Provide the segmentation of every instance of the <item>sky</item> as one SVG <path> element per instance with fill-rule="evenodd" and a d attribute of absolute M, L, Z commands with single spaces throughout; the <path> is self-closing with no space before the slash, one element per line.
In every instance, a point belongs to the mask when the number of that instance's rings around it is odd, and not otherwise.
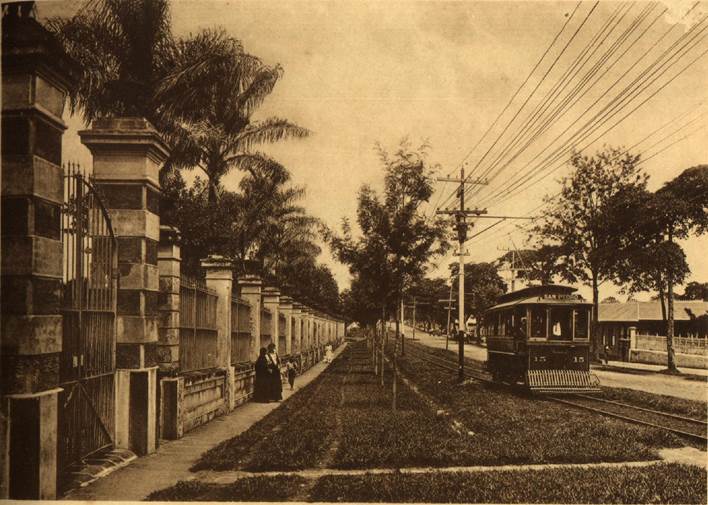
<path fill-rule="evenodd" d="M 538 87 L 526 107 L 534 106 L 621 4 L 605 1 L 593 10 L 593 2 L 353 1 L 241 1 L 181 0 L 172 4 L 173 31 L 177 37 L 220 26 L 243 43 L 244 49 L 269 64 L 282 64 L 285 74 L 255 117 L 284 117 L 313 131 L 309 138 L 283 142 L 261 148 L 291 170 L 294 182 L 307 188 L 304 204 L 308 211 L 331 227 L 339 227 L 342 217 L 355 218 L 357 191 L 364 183 L 381 190 L 384 172 L 373 148 L 376 142 L 393 149 L 402 137 L 430 142 L 430 164 L 439 167 L 439 175 L 457 174 L 463 160 L 467 171 L 481 172 L 494 158 L 494 150 L 483 156 L 537 83 Z M 667 148 L 641 165 L 650 176 L 649 188 L 653 191 L 688 167 L 707 162 L 708 131 L 705 127 L 708 96 L 708 57 L 704 56 L 604 136 L 588 147 L 589 154 L 604 144 L 630 147 L 670 120 L 679 120 L 638 146 L 635 152 L 647 148 L 645 157 Z M 643 68 L 629 66 L 647 51 L 646 63 L 687 30 L 705 10 L 703 4 L 683 18 L 691 2 L 657 3 L 643 26 L 656 16 L 656 22 L 566 115 L 485 185 L 471 190 L 467 205 L 483 204 L 491 215 L 527 215 L 539 206 L 544 195 L 558 191 L 558 178 L 568 173 L 568 166 L 561 166 L 518 194 L 505 199 L 491 198 L 497 190 L 517 179 L 529 161 L 591 103 L 611 99 L 620 87 L 609 87 L 617 79 L 629 79 Z M 499 249 L 523 246 L 525 234 L 506 222 L 466 243 L 470 261 L 491 261 L 504 253 Z M 704 236 L 683 243 L 694 280 L 708 281 L 708 263 L 704 260 L 708 239 Z M 65 138 L 65 159 L 90 165 L 90 157 L 75 133 L 84 127 L 79 117 L 70 117 Z M 39 3 L 38 12 L 41 17 L 73 14 L 82 2 L 52 0 Z M 537 70 L 487 136 L 483 137 L 567 20 L 568 25 Z M 346 266 L 337 263 L 326 248 L 319 259 L 331 268 L 342 290 L 348 286 L 350 277 Z M 647 92 L 647 96 L 708 45 L 705 39 L 698 39 L 698 45 Z M 631 4 L 614 33 L 620 33 L 649 3 Z M 440 182 L 430 203 L 446 202 L 454 186 Z M 452 256 L 438 259 L 431 269 L 431 275 L 444 276 Z M 226 187 L 235 189 L 240 174 L 234 172 L 223 180 Z M 618 294 L 616 286 L 602 285 L 601 297 Z M 652 147 L 655 142 L 690 120 L 696 121 Z M 558 61 L 541 83 L 540 76 L 557 55 Z M 480 219 L 472 234 L 495 221 Z M 652 49 L 652 45 L 675 24 L 668 36 Z M 506 135 L 516 131 L 513 123 Z M 578 36 L 568 42 L 575 29 Z"/>

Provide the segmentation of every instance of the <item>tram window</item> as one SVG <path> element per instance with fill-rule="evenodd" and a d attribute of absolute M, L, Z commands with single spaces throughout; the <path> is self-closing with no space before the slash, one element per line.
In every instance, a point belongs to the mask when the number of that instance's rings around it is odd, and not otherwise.
<path fill-rule="evenodd" d="M 541 307 L 534 307 L 531 311 L 531 338 L 546 338 L 546 312 L 545 308 Z"/>
<path fill-rule="evenodd" d="M 504 328 L 504 336 L 513 336 L 513 313 L 510 311 L 504 313 L 502 317 Z"/>
<path fill-rule="evenodd" d="M 588 329 L 589 311 L 585 309 L 581 308 L 582 309 L 576 309 L 575 314 L 575 338 L 588 338 Z"/>
<path fill-rule="evenodd" d="M 516 307 L 514 315 L 514 324 L 515 336 L 525 338 L 527 330 L 526 323 L 527 322 L 526 315 L 526 307 Z"/>
<path fill-rule="evenodd" d="M 572 340 L 572 328 L 571 324 L 572 318 L 572 309 L 564 307 L 552 307 L 550 313 L 550 338 L 554 340 Z"/>

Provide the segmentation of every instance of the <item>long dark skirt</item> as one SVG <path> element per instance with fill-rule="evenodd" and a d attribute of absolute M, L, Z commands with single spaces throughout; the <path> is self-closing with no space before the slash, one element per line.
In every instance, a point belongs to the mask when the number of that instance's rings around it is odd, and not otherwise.
<path fill-rule="evenodd" d="M 266 403 L 270 400 L 270 374 L 267 366 L 264 362 L 262 365 L 256 362 L 255 373 L 253 401 L 257 402 Z"/>
<path fill-rule="evenodd" d="M 270 376 L 269 380 L 270 384 L 270 399 L 274 401 L 282 400 L 282 384 L 280 372 L 279 368 L 271 366 L 270 369 Z"/>

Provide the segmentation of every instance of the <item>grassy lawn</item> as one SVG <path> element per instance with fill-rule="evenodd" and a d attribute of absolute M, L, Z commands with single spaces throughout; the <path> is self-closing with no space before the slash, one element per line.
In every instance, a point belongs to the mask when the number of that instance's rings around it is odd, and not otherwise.
<path fill-rule="evenodd" d="M 320 478 L 310 493 L 311 501 L 343 502 L 425 502 L 448 503 L 706 503 L 706 471 L 695 467 L 673 464 L 663 464 L 644 468 L 553 469 L 538 471 L 509 471 L 447 474 L 443 473 L 371 475 L 359 476 L 328 476 Z"/>
<path fill-rule="evenodd" d="M 685 446 L 686 442 L 669 433 L 657 429 L 629 424 L 622 421 L 563 406 L 502 388 L 476 383 L 462 385 L 456 384 L 452 373 L 426 364 L 410 353 L 398 360 L 401 370 L 418 385 L 421 390 L 433 397 L 476 435 L 468 440 L 463 449 L 467 455 L 474 455 L 474 464 L 575 463 L 636 460 L 658 458 L 657 448 Z"/>
<path fill-rule="evenodd" d="M 203 484 L 195 482 L 181 482 L 172 488 L 154 493 L 147 499 L 158 501 L 282 501 L 292 500 L 336 502 L 424 502 L 447 503 L 680 503 L 691 504 L 706 503 L 706 471 L 698 468 L 675 464 L 662 464 L 643 468 L 552 469 L 537 471 L 501 471 L 470 473 L 447 473 L 401 474 L 346 476 L 324 476 L 316 480 L 308 492 L 305 479 L 295 476 L 255 477 L 243 479 L 228 485 Z"/>
<path fill-rule="evenodd" d="M 363 342 L 352 343 L 318 378 L 244 433 L 219 445 L 203 455 L 192 470 L 291 470 L 322 467 L 353 468 L 558 463 L 586 463 L 608 461 L 626 461 L 658 458 L 657 448 L 684 446 L 685 442 L 666 432 L 648 427 L 631 425 L 621 421 L 481 384 L 456 385 L 450 373 L 419 362 L 411 353 L 399 360 L 400 367 L 423 391 L 465 425 L 461 432 L 453 430 L 448 418 L 439 415 L 406 387 L 399 382 L 398 410 L 391 411 L 391 374 L 386 373 L 386 387 L 382 389 L 371 372 L 370 356 Z M 474 436 L 466 435 L 467 430 L 474 431 Z"/>

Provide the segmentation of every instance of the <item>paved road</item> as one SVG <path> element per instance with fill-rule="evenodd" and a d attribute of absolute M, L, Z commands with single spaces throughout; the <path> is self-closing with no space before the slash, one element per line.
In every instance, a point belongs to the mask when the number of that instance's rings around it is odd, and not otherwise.
<path fill-rule="evenodd" d="M 618 362 L 612 362 L 614 370 L 602 369 L 598 367 L 593 367 L 593 372 L 598 376 L 603 386 L 626 388 L 698 401 L 708 402 L 708 383 L 660 374 L 656 372 L 660 367 L 625 364 Z M 425 345 L 444 349 L 446 345 L 444 337 L 436 337 L 416 329 L 415 334 L 416 340 Z M 472 344 L 465 344 L 465 356 L 477 360 L 486 361 L 487 357 L 486 348 Z M 404 334 L 410 338 L 413 333 L 411 327 L 404 325 Z M 449 349 L 455 351 L 458 345 L 457 341 L 449 341 Z M 690 370 L 692 374 L 706 375 L 705 371 Z"/>

